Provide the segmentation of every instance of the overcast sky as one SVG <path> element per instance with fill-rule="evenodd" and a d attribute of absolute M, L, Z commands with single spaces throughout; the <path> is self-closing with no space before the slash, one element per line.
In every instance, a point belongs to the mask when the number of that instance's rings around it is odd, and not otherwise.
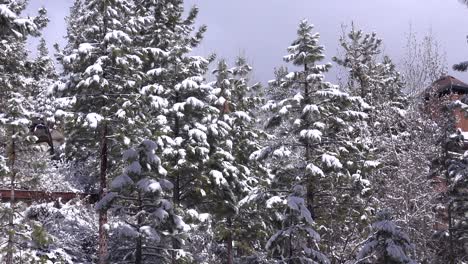
<path fill-rule="evenodd" d="M 338 37 L 341 33 L 341 24 L 349 24 L 352 20 L 358 27 L 368 31 L 375 31 L 385 44 L 385 52 L 397 63 L 401 61 L 406 41 L 405 35 L 409 30 L 409 24 L 421 37 L 431 30 L 446 52 L 449 69 L 454 63 L 468 59 L 468 47 L 466 39 L 468 32 L 468 8 L 455 0 L 322 0 L 185 0 L 187 7 L 198 5 L 201 10 L 197 23 L 208 25 L 208 31 L 202 44 L 195 52 L 205 56 L 214 52 L 232 62 L 239 53 L 245 55 L 253 66 L 255 79 L 264 82 L 273 78 L 273 68 L 284 64 L 282 58 L 286 49 L 295 37 L 298 22 L 305 18 L 315 25 L 315 30 L 321 34 L 321 42 L 326 48 L 327 61 L 338 52 Z M 68 13 L 73 0 L 30 0 L 30 6 L 26 12 L 32 15 L 39 7 L 44 6 L 48 9 L 51 22 L 43 34 L 51 47 L 54 42 L 64 44 L 65 26 L 63 19 Z M 449 74 L 468 82 L 468 73 L 457 73 L 450 70 Z M 329 76 L 329 80 L 334 80 L 336 76 Z M 336 75 L 335 71 L 329 75 Z"/>

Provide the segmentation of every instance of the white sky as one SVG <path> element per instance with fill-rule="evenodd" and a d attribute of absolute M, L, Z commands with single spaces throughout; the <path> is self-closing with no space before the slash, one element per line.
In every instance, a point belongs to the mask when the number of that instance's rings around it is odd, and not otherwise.
<path fill-rule="evenodd" d="M 341 33 L 341 23 L 349 24 L 352 20 L 359 27 L 367 31 L 375 31 L 385 44 L 385 51 L 396 63 L 400 62 L 404 53 L 405 37 L 411 23 L 414 30 L 421 36 L 431 30 L 446 52 L 449 69 L 455 63 L 468 59 L 468 47 L 466 39 L 468 32 L 468 8 L 454 0 L 313 0 L 185 0 L 186 6 L 199 5 L 200 13 L 197 23 L 208 25 L 208 31 L 202 44 L 195 52 L 207 55 L 214 52 L 232 62 L 238 54 L 244 54 L 254 67 L 254 78 L 263 82 L 273 78 L 273 68 L 283 64 L 282 59 L 286 49 L 294 38 L 298 22 L 305 18 L 315 25 L 315 30 L 321 33 L 321 42 L 326 48 L 327 62 L 337 53 L 339 37 Z M 31 0 L 27 13 L 34 15 L 34 10 L 44 5 L 48 10 L 51 21 L 44 35 L 50 46 L 57 42 L 63 45 L 66 29 L 63 19 L 68 13 L 73 0 Z M 449 74 L 468 82 L 468 73 L 457 73 L 450 70 Z M 334 80 L 336 72 L 332 72 L 328 79 Z"/>

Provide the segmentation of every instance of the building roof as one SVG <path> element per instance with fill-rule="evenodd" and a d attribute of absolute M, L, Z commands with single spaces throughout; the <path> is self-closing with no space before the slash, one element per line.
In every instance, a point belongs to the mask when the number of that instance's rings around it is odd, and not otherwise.
<path fill-rule="evenodd" d="M 468 84 L 465 83 L 459 80 L 452 76 L 442 76 L 439 80 L 436 81 L 427 88 L 424 93 L 424 98 L 428 99 L 433 96 L 438 96 L 438 97 L 449 94 L 453 93 L 462 94 L 468 94 Z"/>

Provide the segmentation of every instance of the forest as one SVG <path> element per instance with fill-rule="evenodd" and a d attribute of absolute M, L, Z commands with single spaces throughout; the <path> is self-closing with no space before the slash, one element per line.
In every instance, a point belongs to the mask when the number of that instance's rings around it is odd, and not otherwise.
<path fill-rule="evenodd" d="M 254 83 L 249 58 L 239 56 L 233 63 L 223 59 L 223 53 L 200 57 L 196 51 L 210 25 L 197 26 L 198 7 L 184 10 L 184 0 L 75 0 L 66 19 L 66 45 L 49 54 L 45 38 L 41 39 L 36 56 L 32 56 L 27 44 L 28 37 L 39 37 L 49 21 L 47 10 L 42 8 L 33 17 L 22 15 L 28 4 L 27 0 L 0 0 L 0 262 L 7 264 L 30 263 L 53 264 L 91 263 L 252 264 L 282 263 L 287 264 L 327 264 L 468 263 L 468 154 L 463 131 L 456 126 L 468 108 L 468 101 L 462 93 L 451 90 L 443 94 L 434 90 L 432 84 L 447 77 L 448 67 L 461 72 L 468 70 L 468 60 L 449 66 L 434 35 L 420 39 L 409 33 L 403 62 L 395 63 L 384 51 L 383 41 L 376 32 L 365 32 L 351 22 L 336 40 L 341 49 L 330 61 L 326 61 L 319 34 L 312 21 L 297 19 L 296 36 L 284 50 L 284 65 L 271 69 L 271 82 Z M 328 76 L 331 67 L 341 69 L 339 79 Z M 460 9 L 468 2 L 460 1 Z"/>

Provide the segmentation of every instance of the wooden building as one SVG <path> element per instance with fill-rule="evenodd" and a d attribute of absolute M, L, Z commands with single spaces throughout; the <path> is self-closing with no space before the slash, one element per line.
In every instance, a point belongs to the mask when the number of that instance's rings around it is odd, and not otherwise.
<path fill-rule="evenodd" d="M 468 84 L 465 83 L 451 76 L 444 76 L 435 82 L 425 90 L 423 95 L 426 103 L 425 105 L 427 110 L 431 113 L 432 117 L 436 120 L 440 118 L 443 118 L 441 114 L 442 107 L 451 102 L 459 100 L 463 100 L 463 96 L 468 95 Z M 453 113 L 455 117 L 455 124 L 456 128 L 460 128 L 462 132 L 465 132 L 467 136 L 464 138 L 468 138 L 468 117 L 465 117 L 465 114 L 459 109 L 455 109 Z"/>
<path fill-rule="evenodd" d="M 445 146 L 446 152 L 452 155 L 462 155 L 468 148 L 468 114 L 467 110 L 463 110 L 459 107 L 454 107 L 453 103 L 459 101 L 468 104 L 468 84 L 465 83 L 451 76 L 443 76 L 424 91 L 423 96 L 425 101 L 424 105 L 426 112 L 430 113 L 432 119 L 438 123 L 443 127 L 447 127 L 448 130 L 456 129 L 457 133 L 463 135 L 464 140 L 458 144 L 455 148 L 449 146 Z M 436 218 L 436 222 L 433 229 L 440 231 L 447 231 L 450 227 L 450 214 L 448 206 L 435 206 Z M 443 194 L 449 190 L 447 175 L 439 175 L 435 174 L 430 176 L 435 192 Z M 455 118 L 450 121 L 453 116 Z"/>

